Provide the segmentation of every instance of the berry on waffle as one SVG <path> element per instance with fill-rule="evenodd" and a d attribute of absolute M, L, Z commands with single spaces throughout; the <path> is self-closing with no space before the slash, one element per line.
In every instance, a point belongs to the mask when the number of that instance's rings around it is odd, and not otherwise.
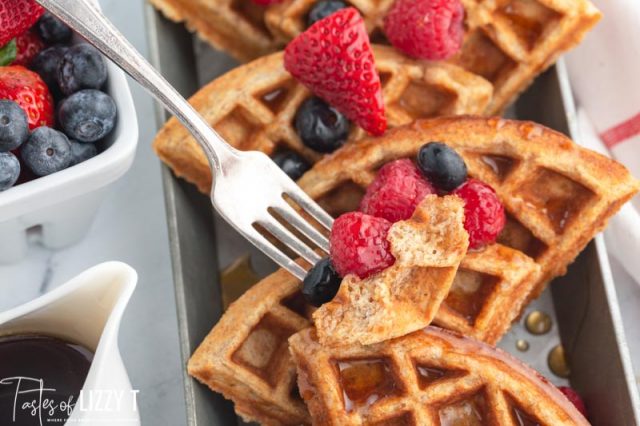
<path fill-rule="evenodd" d="M 297 133 L 294 125 L 296 113 L 311 94 L 283 68 L 283 53 L 276 53 L 237 68 L 214 80 L 195 94 L 189 101 L 217 131 L 232 145 L 243 150 L 259 150 L 271 155 L 291 150 L 312 163 L 320 159 L 321 154 L 306 146 Z M 491 85 L 485 80 L 454 65 L 416 61 L 406 58 L 388 47 L 373 45 L 377 71 L 381 75 L 387 120 L 391 127 L 409 123 L 417 119 L 443 115 L 476 114 L 483 112 L 491 97 Z M 210 193 L 211 175 L 207 159 L 198 144 L 178 120 L 172 118 L 161 129 L 154 142 L 154 149 L 161 159 L 170 166 L 177 175 L 196 185 L 204 193 Z M 358 140 L 364 136 L 364 131 L 353 125 L 349 140 Z"/>

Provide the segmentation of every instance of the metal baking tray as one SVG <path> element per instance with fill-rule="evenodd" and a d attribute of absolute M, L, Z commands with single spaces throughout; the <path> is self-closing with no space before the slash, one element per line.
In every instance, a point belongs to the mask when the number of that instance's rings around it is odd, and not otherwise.
<path fill-rule="evenodd" d="M 590 419 L 594 425 L 640 425 L 638 396 L 603 238 L 599 236 L 584 250 L 565 276 L 554 281 L 538 300 L 534 301 L 501 342 L 499 346 L 529 364 L 557 385 L 570 384 L 582 394 L 588 407 Z M 163 167 L 163 177 L 175 286 L 181 349 L 184 364 L 224 311 L 220 273 L 239 258 L 250 259 L 252 269 L 258 277 L 275 270 L 274 265 L 215 215 L 208 197 L 202 195 L 193 186 L 174 176 L 168 168 Z M 183 26 L 169 22 L 148 5 L 147 14 L 148 34 L 152 61 L 176 88 L 186 96 L 193 94 L 199 87 L 237 64 L 227 55 L 215 51 L 185 30 Z M 544 74 L 521 96 L 509 115 L 517 118 L 533 120 L 570 135 L 575 125 L 573 102 L 564 66 L 561 62 Z M 235 415 L 231 403 L 189 377 L 184 369 L 184 379 L 188 426 L 242 424 Z M 551 350 L 562 343 L 570 373 L 568 378 L 557 376 L 549 367 Z M 526 326 L 528 318 L 535 327 L 550 326 L 548 332 L 541 334 L 531 333 Z M 158 126 L 163 124 L 168 115 L 158 108 Z M 550 361 L 558 372 L 562 364 L 555 362 L 562 357 Z M 236 273 L 247 275 L 246 268 Z M 532 321 L 541 318 L 548 321 Z"/>

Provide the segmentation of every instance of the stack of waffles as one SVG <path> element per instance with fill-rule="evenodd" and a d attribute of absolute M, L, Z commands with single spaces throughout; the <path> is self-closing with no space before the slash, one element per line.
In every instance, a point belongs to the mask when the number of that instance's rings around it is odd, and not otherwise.
<path fill-rule="evenodd" d="M 480 425 L 580 425 L 588 422 L 561 392 L 531 369 L 493 347 L 507 331 L 527 303 L 541 294 L 548 282 L 561 274 L 606 222 L 640 187 L 621 164 L 579 147 L 563 135 L 536 124 L 481 116 L 503 110 L 525 86 L 563 51 L 577 43 L 600 16 L 587 0 L 528 0 L 494 1 L 462 0 L 466 10 L 465 37 L 461 50 L 446 62 L 413 61 L 387 45 L 372 45 L 390 130 L 378 138 L 369 137 L 353 122 L 345 145 L 326 157 L 304 145 L 295 124 L 299 109 L 313 94 L 284 69 L 283 53 L 271 53 L 235 69 L 204 87 L 189 101 L 230 144 L 242 150 L 258 150 L 270 155 L 293 153 L 313 167 L 298 180 L 300 187 L 335 217 L 358 209 L 362 198 L 382 167 L 397 160 L 415 159 L 424 143 L 437 140 L 459 154 L 467 166 L 468 176 L 492 186 L 506 213 L 506 224 L 495 242 L 470 251 L 463 200 L 455 196 L 428 196 L 418 204 L 411 218 L 391 224 L 386 239 L 396 263 L 368 277 L 344 276 L 334 298 L 316 309 L 303 297 L 300 282 L 283 270 L 266 277 L 232 304 L 189 360 L 189 374 L 234 402 L 237 413 L 245 419 L 269 425 Z M 169 17 L 186 22 L 214 44 L 244 60 L 277 50 L 300 32 L 313 0 L 286 0 L 264 9 L 247 0 L 153 0 Z M 199 145 L 174 118 L 160 130 L 153 147 L 174 172 L 207 193 L 212 186 L 209 164 Z M 384 41 L 380 25 L 392 0 L 351 2 L 360 10 L 372 39 Z"/>
<path fill-rule="evenodd" d="M 444 301 L 435 315 L 434 324 L 468 337 L 458 337 L 433 328 L 368 345 L 358 343 L 322 344 L 318 335 L 327 330 L 320 314 L 304 302 L 297 281 L 282 270 L 261 281 L 234 303 L 188 362 L 192 376 L 234 401 L 239 415 L 266 424 L 396 424 L 452 424 L 456 418 L 466 424 L 582 424 L 586 422 L 550 384 L 516 361 L 490 347 L 498 341 L 531 298 L 536 297 L 550 279 L 561 274 L 592 237 L 605 226 L 607 219 L 638 190 L 638 184 L 621 165 L 580 147 L 562 135 L 537 124 L 492 118 L 456 117 L 420 121 L 388 131 L 383 137 L 366 139 L 344 147 L 319 162 L 299 180 L 300 186 L 334 215 L 356 208 L 365 187 L 373 181 L 377 169 L 391 160 L 414 157 L 424 141 L 439 140 L 452 147 L 464 158 L 471 176 L 492 184 L 507 212 L 508 222 L 496 243 L 464 255 Z"/>
<path fill-rule="evenodd" d="M 483 112 L 493 114 L 501 112 L 541 72 L 555 61 L 560 54 L 576 45 L 600 18 L 600 12 L 587 0 L 462 0 L 466 11 L 465 26 L 465 39 L 461 51 L 448 61 L 488 80 L 493 86 L 494 96 Z M 247 61 L 277 50 L 306 28 L 307 15 L 317 0 L 284 0 L 268 7 L 260 6 L 249 0 L 149 0 L 170 19 L 186 23 L 187 27 L 194 30 L 214 46 L 228 52 L 241 61 Z M 353 0 L 349 3 L 358 9 L 366 22 L 372 41 L 385 43 L 381 22 L 394 0 Z"/>

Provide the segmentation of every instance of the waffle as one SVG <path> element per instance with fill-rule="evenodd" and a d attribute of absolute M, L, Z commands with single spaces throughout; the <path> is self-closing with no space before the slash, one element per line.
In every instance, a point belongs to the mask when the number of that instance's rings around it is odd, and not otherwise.
<path fill-rule="evenodd" d="M 468 244 L 468 235 L 464 228 L 464 203 L 458 197 L 429 195 L 418 205 L 411 219 L 394 223 L 388 234 L 390 249 L 396 260 L 394 264 L 384 270 L 365 279 L 360 279 L 355 275 L 348 275 L 343 279 L 339 290 L 333 300 L 321 306 L 313 315 L 313 320 L 317 328 L 320 341 L 327 345 L 353 343 L 366 344 L 377 343 L 421 329 L 430 324 L 442 302 L 447 296 L 461 261 L 467 252 Z"/>
<path fill-rule="evenodd" d="M 297 366 L 299 390 L 311 413 L 313 424 L 320 425 L 511 425 L 589 425 L 587 421 L 558 389 L 531 369 L 506 353 L 476 341 L 436 328 L 430 327 L 406 336 L 371 346 L 343 346 L 329 349 L 318 344 L 313 328 L 304 330 L 289 338 L 290 348 Z"/>
<path fill-rule="evenodd" d="M 299 282 L 287 272 L 280 270 L 261 281 L 230 305 L 227 311 L 194 353 L 188 363 L 189 374 L 235 403 L 235 410 L 245 421 L 257 421 L 264 425 L 291 425 L 310 424 L 310 418 L 305 405 L 297 391 L 295 368 L 288 349 L 287 339 L 293 334 L 309 326 L 312 309 L 308 306 L 299 290 Z"/>
<path fill-rule="evenodd" d="M 584 36 L 600 19 L 601 13 L 587 0 L 498 0 L 492 1 L 462 0 L 466 12 L 464 41 L 460 52 L 448 61 L 486 78 L 494 85 L 494 96 L 486 111 L 488 115 L 501 113 L 533 80 L 536 76 L 553 63 L 560 54 L 578 44 Z M 286 0 L 267 9 L 265 21 L 272 34 L 284 44 L 306 28 L 306 16 L 317 0 Z M 382 27 L 384 17 L 394 0 L 351 0 L 351 4 L 360 10 L 374 42 L 381 42 L 384 38 Z"/>
<path fill-rule="evenodd" d="M 271 154 L 282 149 L 291 149 L 313 163 L 319 159 L 321 155 L 303 145 L 293 127 L 293 121 L 297 110 L 302 102 L 310 96 L 309 92 L 283 68 L 283 53 L 276 53 L 237 68 L 211 82 L 192 97 L 189 101 L 229 143 L 242 150 L 258 150 Z M 376 65 L 381 76 L 389 126 L 395 126 L 408 123 L 416 119 L 442 115 L 473 114 L 483 112 L 491 97 L 491 85 L 485 80 L 453 65 L 422 62 L 410 60 L 387 47 L 373 46 Z M 189 133 L 176 119 L 172 117 L 161 130 L 154 141 L 154 149 L 163 161 L 169 165 L 177 175 L 195 184 L 203 193 L 209 193 L 211 185 L 211 176 L 208 162 L 201 149 Z M 357 140 L 365 134 L 362 130 L 354 126 L 349 140 Z"/>
<path fill-rule="evenodd" d="M 449 61 L 483 77 L 494 85 L 494 97 L 484 113 L 491 115 L 501 113 L 510 102 L 532 82 L 535 77 L 554 62 L 560 54 L 575 46 L 602 16 L 589 0 L 496 0 L 492 1 L 462 0 L 466 13 L 466 35 L 461 51 Z M 261 10 L 249 0 L 150 0 L 170 18 L 177 21 L 186 21 L 188 26 L 195 29 L 214 46 L 226 50 L 240 60 L 246 61 L 281 47 L 306 28 L 306 16 L 317 0 L 285 0 Z M 360 10 L 374 43 L 385 42 L 382 27 L 383 18 L 394 0 L 351 0 L 350 4 Z"/>
<path fill-rule="evenodd" d="M 331 213 L 336 214 L 356 209 L 364 189 L 375 179 L 375 171 L 383 164 L 399 158 L 414 158 L 425 141 L 441 141 L 452 147 L 464 158 L 470 175 L 491 185 L 504 205 L 507 215 L 507 223 L 496 244 L 479 251 L 470 252 L 463 261 L 445 306 L 436 317 L 435 323 L 493 344 L 502 336 L 526 299 L 537 297 L 551 279 L 565 273 L 567 267 L 614 213 L 639 190 L 640 185 L 621 164 L 579 146 L 562 134 L 531 122 L 465 116 L 423 120 L 388 131 L 383 137 L 366 139 L 342 148 L 317 164 L 298 181 L 299 185 Z"/>
<path fill-rule="evenodd" d="M 190 31 L 195 32 L 203 39 L 215 47 L 230 54 L 237 59 L 243 62 L 277 51 L 281 43 L 276 42 L 266 27 L 264 20 L 265 7 L 257 5 L 252 0 L 148 0 L 166 17 L 175 22 L 183 22 Z"/>

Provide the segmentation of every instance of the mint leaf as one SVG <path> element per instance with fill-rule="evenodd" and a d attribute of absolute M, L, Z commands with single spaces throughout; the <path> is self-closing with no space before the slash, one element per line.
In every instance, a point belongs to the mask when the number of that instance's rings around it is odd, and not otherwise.
<path fill-rule="evenodd" d="M 16 39 L 14 38 L 6 44 L 0 49 L 0 66 L 4 66 L 9 65 L 16 59 L 17 51 Z"/>

